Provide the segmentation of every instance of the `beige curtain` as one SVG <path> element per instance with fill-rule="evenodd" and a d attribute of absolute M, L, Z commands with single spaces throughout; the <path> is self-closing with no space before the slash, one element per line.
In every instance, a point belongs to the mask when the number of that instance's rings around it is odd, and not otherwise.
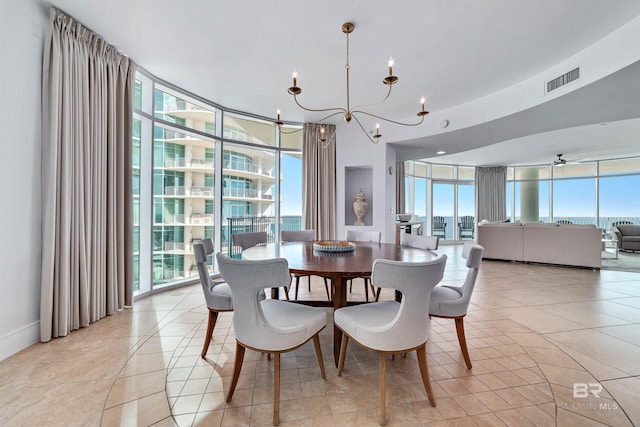
<path fill-rule="evenodd" d="M 303 174 L 304 208 L 305 228 L 311 228 L 315 230 L 317 239 L 335 239 L 336 229 L 336 158 L 335 154 L 336 134 L 336 129 L 334 125 L 304 124 L 303 157 Z M 328 144 L 325 149 L 318 140 L 321 126 L 325 128 Z"/>
<path fill-rule="evenodd" d="M 501 221 L 506 219 L 506 167 L 501 166 L 497 167 L 475 167 L 475 194 L 477 214 L 476 219 L 476 223 L 485 219 L 489 221 Z"/>
<path fill-rule="evenodd" d="M 133 62 L 116 52 L 115 48 L 62 12 L 51 8 L 48 32 L 44 48 L 42 97 L 43 101 L 42 148 L 42 196 L 43 218 L 42 224 L 41 341 L 45 342 L 54 337 L 65 336 L 71 331 L 85 326 L 132 304 L 133 281 L 132 230 L 132 176 L 131 153 L 132 127 L 132 100 L 135 66 Z"/>

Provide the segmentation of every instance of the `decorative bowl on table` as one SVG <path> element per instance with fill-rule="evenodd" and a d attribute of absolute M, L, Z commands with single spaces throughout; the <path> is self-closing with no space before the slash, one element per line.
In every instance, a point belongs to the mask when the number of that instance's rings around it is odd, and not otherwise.
<path fill-rule="evenodd" d="M 397 221 L 402 222 L 406 222 L 410 221 L 410 220 L 413 215 L 411 214 L 397 214 Z"/>
<path fill-rule="evenodd" d="M 356 247 L 355 243 L 347 241 L 336 241 L 324 240 L 322 241 L 318 241 L 313 243 L 314 250 L 324 252 L 348 252 L 355 251 Z"/>

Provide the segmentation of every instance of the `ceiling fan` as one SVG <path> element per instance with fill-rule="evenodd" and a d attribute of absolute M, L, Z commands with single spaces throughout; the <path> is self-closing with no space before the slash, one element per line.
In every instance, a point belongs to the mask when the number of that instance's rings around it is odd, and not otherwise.
<path fill-rule="evenodd" d="M 560 167 L 564 166 L 567 162 L 566 160 L 562 158 L 563 154 L 561 153 L 556 156 L 559 158 L 553 161 L 553 165 L 556 166 Z"/>

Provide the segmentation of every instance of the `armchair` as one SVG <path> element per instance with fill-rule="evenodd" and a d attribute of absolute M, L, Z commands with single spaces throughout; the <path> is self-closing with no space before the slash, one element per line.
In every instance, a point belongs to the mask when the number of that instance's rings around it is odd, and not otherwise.
<path fill-rule="evenodd" d="M 442 239 L 446 239 L 446 224 L 445 220 L 443 216 L 435 216 L 433 217 L 432 226 L 432 235 L 435 236 L 441 237 Z"/>
<path fill-rule="evenodd" d="M 618 242 L 618 248 L 623 251 L 640 251 L 640 225 L 625 224 L 621 224 L 614 228 L 615 232 Z"/>
<path fill-rule="evenodd" d="M 460 216 L 460 222 L 458 222 L 458 235 L 459 239 L 463 239 L 467 238 L 473 240 L 475 236 L 475 227 L 474 216 Z"/>

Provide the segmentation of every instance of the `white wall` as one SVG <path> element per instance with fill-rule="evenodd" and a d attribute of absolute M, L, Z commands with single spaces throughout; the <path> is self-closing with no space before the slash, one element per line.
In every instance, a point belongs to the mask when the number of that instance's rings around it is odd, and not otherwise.
<path fill-rule="evenodd" d="M 337 217 L 336 238 L 340 239 L 344 238 L 347 229 L 377 230 L 382 232 L 382 242 L 395 243 L 395 149 L 383 143 L 373 144 L 354 122 L 348 124 L 344 122 L 337 126 L 336 145 L 336 171 Z M 370 205 L 364 227 L 345 225 L 345 221 L 350 222 L 345 217 L 347 210 L 354 200 L 354 195 L 352 183 L 345 183 L 345 171 L 346 167 L 361 168 L 372 168 L 372 191 L 366 195 L 369 200 L 374 202 Z M 388 173 L 389 165 L 394 167 L 393 176 Z"/>
<path fill-rule="evenodd" d="M 43 39 L 48 13 L 45 7 L 36 0 L 0 0 L 0 129 L 2 133 L 0 140 L 1 163 L 0 170 L 0 222 L 2 226 L 0 244 L 0 361 L 39 340 L 40 268 L 41 246 L 41 185 L 40 181 L 41 147 L 41 116 L 40 112 Z"/>

